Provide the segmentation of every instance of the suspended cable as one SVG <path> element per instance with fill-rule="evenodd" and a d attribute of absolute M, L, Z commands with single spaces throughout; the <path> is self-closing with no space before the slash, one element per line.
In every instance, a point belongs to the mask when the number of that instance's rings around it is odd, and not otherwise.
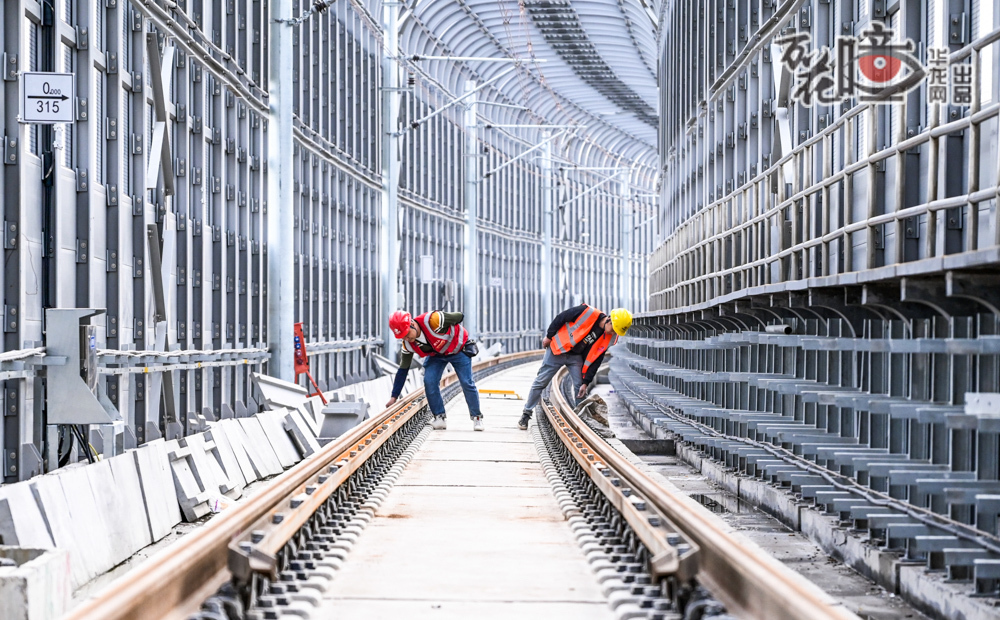
<path fill-rule="evenodd" d="M 282 23 L 293 26 L 299 25 L 309 19 L 312 15 L 321 13 L 328 9 L 336 0 L 330 0 L 326 1 L 320 0 L 316 0 L 312 5 L 308 11 L 298 17 L 286 19 L 275 19 L 275 23 Z"/>

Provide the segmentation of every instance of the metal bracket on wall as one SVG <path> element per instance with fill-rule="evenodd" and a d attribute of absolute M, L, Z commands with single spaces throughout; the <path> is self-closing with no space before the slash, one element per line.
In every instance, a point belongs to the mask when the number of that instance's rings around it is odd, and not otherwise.
<path fill-rule="evenodd" d="M 167 316 L 165 292 L 162 275 L 161 246 L 156 224 L 149 224 L 147 228 L 147 238 L 153 287 L 153 293 L 155 309 L 154 321 L 155 327 L 155 350 L 167 351 Z M 173 385 L 173 374 L 165 371 L 162 375 L 162 391 L 164 410 L 164 428 L 173 431 L 179 430 L 174 426 L 178 423 L 176 412 L 176 408 Z M 152 385 L 154 395 L 160 387 L 158 377 L 154 377 Z M 173 439 L 173 433 L 168 431 L 168 437 Z M 153 403 L 158 403 L 158 399 L 154 399 Z M 179 436 L 183 435 L 182 430 Z"/>
<path fill-rule="evenodd" d="M 78 308 L 74 309 L 47 309 L 45 313 L 46 321 L 45 341 L 47 358 L 63 358 L 63 363 L 46 363 L 47 387 L 47 424 L 108 424 L 121 419 L 119 413 L 103 395 L 98 393 L 96 345 L 96 326 L 90 324 L 91 318 L 105 313 L 106 309 Z"/>

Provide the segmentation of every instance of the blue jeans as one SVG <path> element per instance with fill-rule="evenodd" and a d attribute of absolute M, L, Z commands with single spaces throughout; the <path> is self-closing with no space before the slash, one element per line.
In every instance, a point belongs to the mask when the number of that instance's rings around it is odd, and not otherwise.
<path fill-rule="evenodd" d="M 533 383 L 525 404 L 524 411 L 532 412 L 540 400 L 542 391 L 547 387 L 558 370 L 564 366 L 568 366 L 570 378 L 573 382 L 576 392 L 578 392 L 583 380 L 583 356 L 568 354 L 555 355 L 547 348 L 540 368 Z"/>
<path fill-rule="evenodd" d="M 424 380 L 425 392 L 432 415 L 445 415 L 445 404 L 441 395 L 440 383 L 442 375 L 446 367 L 450 363 L 455 371 L 465 397 L 471 417 L 481 416 L 480 404 L 478 391 L 473 378 L 471 358 L 460 352 L 450 355 L 443 356 L 433 355 L 424 360 Z"/>

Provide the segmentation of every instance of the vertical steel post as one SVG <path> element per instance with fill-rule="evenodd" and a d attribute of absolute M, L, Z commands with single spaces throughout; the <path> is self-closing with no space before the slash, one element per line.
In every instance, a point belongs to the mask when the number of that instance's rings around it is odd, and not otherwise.
<path fill-rule="evenodd" d="M 542 178 L 542 190 L 541 194 L 542 210 L 541 284 L 540 288 L 541 304 L 541 322 L 538 327 L 544 331 L 549 321 L 553 319 L 552 278 L 552 258 L 553 194 L 555 190 L 555 183 L 552 164 L 552 147 L 549 132 L 544 132 L 543 137 L 544 143 L 541 162 Z"/>
<path fill-rule="evenodd" d="M 621 173 L 620 192 L 622 211 L 620 226 L 621 264 L 619 306 L 631 310 L 631 279 L 630 268 L 631 264 L 630 257 L 632 234 L 632 213 L 630 195 L 629 170 L 623 169 Z"/>
<path fill-rule="evenodd" d="M 478 248 L 477 221 L 478 181 L 480 177 L 477 126 L 477 94 L 472 94 L 467 98 L 465 118 L 466 140 L 466 177 L 465 198 L 466 216 L 464 258 L 464 325 L 473 337 L 478 337 L 479 310 L 478 305 L 479 284 L 478 277 Z M 468 80 L 465 85 L 465 92 L 469 93 L 476 89 L 476 81 Z"/>
<path fill-rule="evenodd" d="M 292 3 L 288 2 L 271 2 L 269 96 L 267 196 L 268 200 L 267 219 L 268 231 L 267 254 L 268 283 L 267 300 L 268 313 L 267 337 L 271 354 L 269 375 L 289 382 L 294 380 L 294 277 L 293 194 L 294 172 L 293 149 L 293 98 L 292 47 L 293 27 L 279 21 L 292 18 Z"/>
<path fill-rule="evenodd" d="M 386 358 L 394 360 L 398 342 L 388 327 L 389 315 L 397 309 L 397 302 L 399 264 L 398 205 L 399 157 L 399 146 L 400 138 L 397 134 L 399 110 L 399 72 L 393 57 L 398 55 L 398 22 L 400 3 L 388 1 L 383 4 L 383 24 L 385 40 L 381 69 L 382 97 L 382 200 L 380 242 L 382 250 L 380 256 L 382 295 L 382 310 L 379 314 L 384 345 L 383 352 Z M 412 312 L 423 311 L 413 307 Z"/>

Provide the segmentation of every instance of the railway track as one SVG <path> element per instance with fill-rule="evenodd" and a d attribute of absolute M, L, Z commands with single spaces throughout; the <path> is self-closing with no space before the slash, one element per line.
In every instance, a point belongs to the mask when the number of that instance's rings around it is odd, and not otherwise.
<path fill-rule="evenodd" d="M 213 518 L 208 524 L 142 565 L 73 611 L 71 619 L 184 618 L 219 620 L 309 617 L 367 524 L 429 432 L 426 400 L 421 389 L 324 447 L 320 452 L 274 479 L 267 488 Z M 619 454 L 573 413 L 560 389 L 553 389 L 532 429 L 535 446 L 555 496 L 608 601 L 618 618 L 760 618 L 847 619 L 856 617 L 824 592 L 757 548 L 745 544 L 693 500 L 668 492 Z M 538 358 L 535 351 L 494 358 L 475 367 L 477 378 Z M 446 391 L 456 392 L 455 376 L 445 377 Z"/>
<path fill-rule="evenodd" d="M 648 585 L 629 589 L 632 596 L 648 607 L 656 606 L 657 599 L 668 599 L 675 609 L 684 609 L 694 602 L 707 612 L 698 618 L 726 613 L 739 618 L 771 619 L 858 619 L 837 600 L 760 549 L 737 538 L 724 523 L 692 499 L 666 490 L 627 460 L 571 411 L 563 389 L 552 389 L 551 399 L 542 401 L 545 415 L 541 433 L 553 435 L 560 443 L 548 451 L 558 456 L 560 448 L 576 462 L 577 469 L 563 468 L 564 485 L 586 508 L 575 515 L 572 508 L 566 513 L 574 528 L 588 528 L 598 534 L 592 552 L 632 561 L 632 567 Z M 566 369 L 555 376 L 554 386 L 565 383 Z M 703 588 L 719 601 L 719 606 L 704 594 Z M 618 541 L 631 541 L 623 549 Z M 606 508 L 610 504 L 620 518 Z"/>

